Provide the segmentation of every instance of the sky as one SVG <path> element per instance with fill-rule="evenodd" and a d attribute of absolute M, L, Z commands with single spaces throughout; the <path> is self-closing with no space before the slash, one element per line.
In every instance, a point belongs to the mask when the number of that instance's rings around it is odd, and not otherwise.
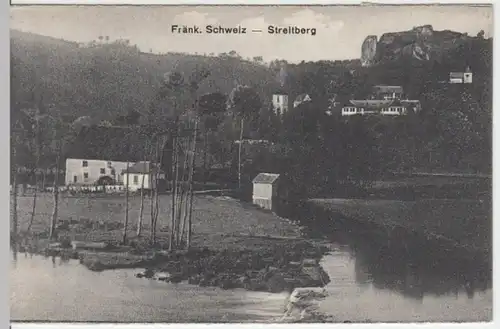
<path fill-rule="evenodd" d="M 476 7 L 461 5 L 405 6 L 200 6 L 69 6 L 11 6 L 11 28 L 78 42 L 88 42 L 96 39 L 101 35 L 116 39 L 128 39 L 143 51 L 156 53 L 175 52 L 217 54 L 234 50 L 243 57 L 263 56 L 264 60 L 284 59 L 290 62 L 351 59 L 360 57 L 362 43 L 368 34 L 380 37 L 383 33 L 408 30 L 416 26 L 430 24 L 437 30 L 451 30 L 475 35 L 484 29 L 486 38 L 493 35 L 493 7 Z M 171 28 L 174 24 L 200 27 L 203 31 L 206 25 L 220 25 L 224 27 L 247 27 L 247 35 L 182 34 L 172 33 Z M 269 25 L 316 28 L 316 35 L 273 35 L 266 33 Z M 262 33 L 252 33 L 251 29 L 263 29 Z"/>

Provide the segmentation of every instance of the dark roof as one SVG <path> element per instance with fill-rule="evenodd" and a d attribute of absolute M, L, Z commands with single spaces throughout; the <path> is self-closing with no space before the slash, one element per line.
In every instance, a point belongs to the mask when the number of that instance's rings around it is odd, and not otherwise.
<path fill-rule="evenodd" d="M 265 173 L 260 173 L 253 179 L 253 183 L 270 184 L 274 184 L 280 176 L 279 174 Z"/>
<path fill-rule="evenodd" d="M 156 166 L 148 161 L 140 161 L 142 162 L 138 162 L 133 165 L 129 167 L 128 171 L 123 169 L 122 174 L 126 173 L 135 174 L 147 174 L 151 172 L 154 173 L 157 171 L 157 166 Z M 160 170 L 161 173 L 163 173 L 163 170 Z"/>
<path fill-rule="evenodd" d="M 391 104 L 395 101 L 393 100 L 350 100 L 351 104 L 357 107 L 371 108 L 375 108 L 377 109 L 386 107 L 391 106 Z"/>
<path fill-rule="evenodd" d="M 398 86 L 380 85 L 375 85 L 373 88 L 374 91 L 379 92 L 388 92 L 403 93 L 403 88 L 402 86 Z"/>
<path fill-rule="evenodd" d="M 420 100 L 399 100 L 351 100 L 349 104 L 344 106 L 349 106 L 362 107 L 368 109 L 378 109 L 385 108 L 393 106 L 420 106 Z"/>
<path fill-rule="evenodd" d="M 464 77 L 464 73 L 462 72 L 450 72 L 450 78 L 462 78 Z"/>

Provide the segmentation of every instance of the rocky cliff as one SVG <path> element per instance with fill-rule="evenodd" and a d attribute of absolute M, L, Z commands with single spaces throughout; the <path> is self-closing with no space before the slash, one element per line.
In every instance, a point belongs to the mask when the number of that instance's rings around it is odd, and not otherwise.
<path fill-rule="evenodd" d="M 418 26 L 408 31 L 388 33 L 383 34 L 378 41 L 376 36 L 369 36 L 363 41 L 361 58 L 363 66 L 370 66 L 376 63 L 395 60 L 402 58 L 412 58 L 423 61 L 433 59 L 439 59 L 443 54 L 464 44 L 473 38 L 465 34 L 448 30 L 439 31 L 435 31 L 431 25 Z"/>
<path fill-rule="evenodd" d="M 367 37 L 366 38 L 362 45 L 362 49 L 361 62 L 363 66 L 370 66 L 374 64 L 376 58 L 377 46 L 377 36 L 372 35 Z"/>

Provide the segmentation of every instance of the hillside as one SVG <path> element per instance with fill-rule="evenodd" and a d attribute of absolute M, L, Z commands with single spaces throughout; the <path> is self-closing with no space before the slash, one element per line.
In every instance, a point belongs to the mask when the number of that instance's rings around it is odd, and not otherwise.
<path fill-rule="evenodd" d="M 404 171 L 411 170 L 449 172 L 491 172 L 492 100 L 492 38 L 468 37 L 466 42 L 449 47 L 444 44 L 440 56 L 423 60 L 413 56 L 388 56 L 370 66 L 362 66 L 361 60 L 305 62 L 287 65 L 285 86 L 291 98 L 303 93 L 310 94 L 312 102 L 289 111 L 281 121 L 268 112 L 271 93 L 279 88 L 276 71 L 280 61 L 270 63 L 269 67 L 243 60 L 234 54 L 215 57 L 181 54 L 145 54 L 124 40 L 99 42 L 84 46 L 43 36 L 12 31 L 12 110 L 43 105 L 52 107 L 51 111 L 68 116 L 89 116 L 92 122 L 107 120 L 114 123 L 117 117 L 135 110 L 140 112 L 150 107 L 165 73 L 175 69 L 187 75 L 201 67 L 210 69 L 212 75 L 200 85 L 201 93 L 216 91 L 229 95 L 236 83 L 253 85 L 263 102 L 259 115 L 249 121 L 244 133 L 259 139 L 268 139 L 280 145 L 278 149 L 248 157 L 248 171 L 281 172 L 317 190 L 325 185 L 326 176 L 332 182 L 346 179 L 368 181 L 387 171 Z M 333 100 L 364 98 L 374 84 L 402 85 L 407 97 L 420 100 L 423 111 L 417 116 L 380 120 L 376 118 L 356 118 L 344 120 L 338 115 L 325 119 L 325 111 Z M 91 129 L 77 138 L 72 150 L 84 156 L 103 154 L 131 158 L 140 156 L 141 137 L 115 135 L 104 128 L 102 134 Z M 240 122 L 228 114 L 203 143 L 216 164 L 223 166 L 237 158 L 233 141 L 239 136 Z M 34 167 L 34 131 L 26 135 L 24 144 L 17 147 L 17 161 Z M 450 71 L 464 70 L 468 65 L 473 73 L 473 83 L 466 85 L 441 83 L 448 79 Z M 411 39 L 402 32 L 383 35 L 383 40 L 394 39 L 394 44 L 386 49 L 389 53 Z M 458 32 L 445 31 L 445 36 L 434 32 L 438 39 L 427 42 L 439 45 L 439 38 L 462 36 Z M 53 163 L 54 154 L 44 154 L 47 164 Z M 106 143 L 113 144 L 115 151 L 106 151 Z M 128 143 L 138 148 L 126 151 Z M 161 105 L 154 108 L 169 109 L 169 105 Z M 298 184 L 298 190 L 306 189 Z M 26 127 L 35 127 L 28 122 Z"/>
<path fill-rule="evenodd" d="M 78 116 L 90 116 L 99 120 L 108 119 L 133 110 L 143 110 L 147 108 L 165 74 L 174 68 L 184 74 L 189 75 L 198 68 L 204 67 L 211 71 L 211 75 L 200 87 L 199 93 L 218 91 L 229 95 L 236 82 L 255 86 L 264 102 L 270 98 L 269 92 L 277 83 L 274 76 L 267 67 L 237 57 L 225 56 L 214 57 L 172 53 L 159 55 L 141 52 L 137 47 L 131 45 L 125 40 L 102 42 L 84 46 L 75 43 L 34 34 L 11 30 L 11 68 L 12 102 L 13 108 L 33 107 L 37 103 L 50 108 L 57 113 Z"/>

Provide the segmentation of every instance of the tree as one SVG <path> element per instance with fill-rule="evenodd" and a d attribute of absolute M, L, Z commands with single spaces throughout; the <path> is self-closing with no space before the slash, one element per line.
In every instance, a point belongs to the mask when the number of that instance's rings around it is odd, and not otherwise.
<path fill-rule="evenodd" d="M 194 70 L 188 79 L 184 79 L 183 74 L 175 71 L 166 75 L 165 80 L 156 97 L 150 113 L 151 117 L 158 125 L 171 128 L 166 131 L 157 129 L 157 137 L 167 134 L 171 142 L 172 170 L 172 203 L 169 248 L 171 250 L 182 246 L 185 226 L 187 226 L 187 247 L 190 247 L 193 198 L 193 186 L 194 158 L 196 154 L 196 144 L 199 118 L 198 91 L 200 82 L 207 78 L 210 73 L 206 68 L 201 67 Z M 162 168 L 164 151 L 166 140 L 160 144 L 157 138 L 157 145 L 160 155 L 157 162 Z M 156 220 L 152 220 L 152 239 L 154 242 L 155 234 Z M 181 155 L 184 156 L 183 167 L 179 166 Z M 156 191 L 156 210 L 158 207 L 158 195 Z M 156 178 L 156 186 L 158 186 L 159 169 Z M 153 217 L 159 216 L 157 209 Z M 162 105 L 169 104 L 169 107 Z"/>
<path fill-rule="evenodd" d="M 37 198 L 39 186 L 38 185 L 38 177 L 40 172 L 40 161 L 42 149 L 42 134 L 41 121 L 46 119 L 47 115 L 39 108 L 33 109 L 27 109 L 23 111 L 29 116 L 33 123 L 32 127 L 34 131 L 32 143 L 33 143 L 33 147 L 35 159 L 34 163 L 33 172 L 35 176 L 35 190 L 33 196 L 33 202 L 30 220 L 27 228 L 26 235 L 29 236 L 31 229 L 36 213 Z"/>
<path fill-rule="evenodd" d="M 255 56 L 254 58 L 253 56 L 253 61 L 257 63 L 262 63 L 263 61 L 263 57 L 261 56 Z"/>

